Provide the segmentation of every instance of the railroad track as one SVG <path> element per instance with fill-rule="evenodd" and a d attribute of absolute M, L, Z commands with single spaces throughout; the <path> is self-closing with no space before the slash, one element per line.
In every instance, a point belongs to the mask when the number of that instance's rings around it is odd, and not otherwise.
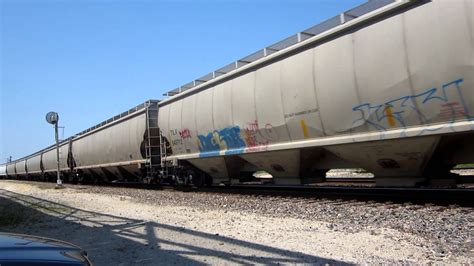
<path fill-rule="evenodd" d="M 196 191 L 208 193 L 231 193 L 257 195 L 293 197 L 310 198 L 321 198 L 351 200 L 378 201 L 407 202 L 423 204 L 428 203 L 439 205 L 447 205 L 454 204 L 462 206 L 474 206 L 474 189 L 468 188 L 378 188 L 329 186 L 319 187 L 287 186 L 259 186 L 237 185 L 236 186 L 203 188 L 196 190 L 189 189 L 188 191 Z"/>
<path fill-rule="evenodd" d="M 289 186 L 267 185 L 245 185 L 215 186 L 199 188 L 191 187 L 179 187 L 167 185 L 149 185 L 134 183 L 111 183 L 104 186 L 116 186 L 134 188 L 140 189 L 173 190 L 185 192 L 208 193 L 221 193 L 283 197 L 314 198 L 320 198 L 384 202 L 388 201 L 401 203 L 406 202 L 421 204 L 449 205 L 453 204 L 461 206 L 471 207 L 474 206 L 474 188 L 436 188 L 432 187 L 414 188 L 385 188 L 379 187 L 349 186 L 335 185 L 327 184 L 323 186 Z M 370 182 L 359 178 L 355 178 L 362 182 Z"/>
<path fill-rule="evenodd" d="M 349 183 L 347 182 L 354 183 L 362 183 L 360 182 L 367 183 L 373 183 L 375 182 L 375 178 L 371 177 L 356 177 L 352 178 L 338 177 L 329 177 L 331 178 L 326 178 L 325 182 L 329 183 L 340 182 Z"/>
<path fill-rule="evenodd" d="M 327 184 L 323 186 L 315 186 L 311 185 L 299 186 L 259 185 L 252 184 L 248 185 L 244 184 L 224 186 L 215 186 L 198 188 L 194 187 L 185 187 L 173 186 L 165 184 L 159 185 L 150 185 L 142 183 L 130 182 L 117 182 L 111 183 L 96 184 L 95 186 L 153 190 L 163 190 L 196 193 L 221 193 L 275 197 L 283 197 L 309 199 L 325 198 L 333 200 L 353 200 L 383 202 L 393 202 L 402 203 L 407 202 L 419 204 L 456 205 L 470 207 L 474 207 L 474 188 L 436 188 L 432 187 L 414 188 L 388 188 L 368 186 L 336 185 Z M 67 184 L 64 186 L 85 186 L 83 185 Z M 37 181 L 22 181 L 25 182 L 35 182 Z M 46 184 L 43 182 L 38 182 L 40 184 Z"/>

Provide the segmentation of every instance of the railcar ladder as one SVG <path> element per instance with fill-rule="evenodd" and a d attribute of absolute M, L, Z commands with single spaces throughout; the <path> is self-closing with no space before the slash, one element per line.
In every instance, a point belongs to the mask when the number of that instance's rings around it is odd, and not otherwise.
<path fill-rule="evenodd" d="M 158 108 L 157 101 L 146 101 L 147 108 L 146 115 L 147 126 L 146 130 L 145 151 L 147 178 L 152 179 L 158 176 L 157 170 L 161 166 L 161 162 L 159 159 L 160 155 L 158 150 L 160 147 L 160 131 L 158 125 Z"/>

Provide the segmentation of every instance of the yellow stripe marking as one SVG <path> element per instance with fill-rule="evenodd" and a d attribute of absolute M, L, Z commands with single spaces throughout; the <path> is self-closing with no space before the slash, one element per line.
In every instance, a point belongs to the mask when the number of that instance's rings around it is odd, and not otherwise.
<path fill-rule="evenodd" d="M 389 107 L 388 104 L 385 108 L 385 111 L 387 115 L 388 124 L 393 127 L 394 126 L 396 126 L 396 121 L 393 115 L 392 109 L 390 105 Z"/>
<path fill-rule="evenodd" d="M 307 125 L 305 124 L 305 120 L 303 119 L 301 119 L 300 122 L 301 127 L 303 132 L 303 134 L 305 138 L 309 138 L 309 135 Z"/>

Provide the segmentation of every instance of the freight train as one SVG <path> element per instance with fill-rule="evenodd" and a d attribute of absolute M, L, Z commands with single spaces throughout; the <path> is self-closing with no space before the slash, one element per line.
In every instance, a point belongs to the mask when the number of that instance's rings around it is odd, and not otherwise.
<path fill-rule="evenodd" d="M 71 180 L 95 182 L 120 179 L 156 182 L 167 180 L 175 183 L 200 185 L 221 183 L 229 184 L 252 176 L 255 171 L 264 170 L 270 174 L 276 184 L 305 184 L 324 181 L 328 169 L 358 167 L 373 173 L 378 186 L 415 186 L 441 180 L 452 182 L 456 177 L 449 172 L 455 164 L 474 162 L 474 35 L 473 0 L 446 0 L 420 1 L 372 0 L 217 70 L 165 94 L 167 98 L 160 101 L 152 100 L 61 142 L 61 175 Z M 56 171 L 54 151 L 52 146 L 29 156 L 0 166 L 0 175 L 18 178 L 47 178 Z"/>
<path fill-rule="evenodd" d="M 157 151 L 155 146 L 159 147 L 159 134 L 157 124 L 157 101 L 150 100 L 79 133 L 59 143 L 60 163 L 61 176 L 67 181 L 86 182 L 95 182 L 119 180 L 141 180 L 148 175 L 154 175 L 151 166 L 155 164 L 157 157 L 152 157 L 152 153 Z M 16 160 L 3 166 L 0 170 L 0 175 L 7 175 L 11 177 L 46 180 L 56 180 L 57 167 L 56 146 L 53 145 L 26 157 Z"/>

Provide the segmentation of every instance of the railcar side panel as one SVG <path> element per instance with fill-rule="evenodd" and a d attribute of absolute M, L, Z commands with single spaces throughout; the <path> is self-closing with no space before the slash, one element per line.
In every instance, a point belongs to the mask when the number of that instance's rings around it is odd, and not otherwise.
<path fill-rule="evenodd" d="M 299 140 L 324 136 L 323 127 L 321 121 L 318 99 L 316 95 L 315 85 L 313 71 L 313 49 L 298 54 L 282 61 L 281 68 L 281 91 L 285 122 L 289 131 L 291 140 Z"/>
<path fill-rule="evenodd" d="M 68 160 L 69 148 L 69 143 L 64 143 L 66 144 L 60 145 L 59 149 L 60 165 L 60 170 L 63 171 L 69 171 L 70 168 L 69 168 L 67 160 Z"/>
<path fill-rule="evenodd" d="M 47 172 L 53 172 L 57 171 L 57 154 L 56 149 L 55 147 L 51 149 L 44 152 L 42 156 L 42 161 L 45 174 Z M 60 145 L 59 149 L 60 153 L 60 171 L 64 171 L 68 170 L 67 161 L 68 147 L 68 143 Z"/>
<path fill-rule="evenodd" d="M 197 97 L 188 97 L 183 99 L 181 123 L 182 123 L 180 130 L 180 134 L 185 147 L 187 153 L 199 153 L 199 148 L 198 141 L 199 141 L 197 133 L 196 120 L 196 103 Z M 163 128 L 161 132 L 165 132 Z M 162 112 L 161 108 L 159 112 Z"/>
<path fill-rule="evenodd" d="M 57 169 L 57 168 L 56 150 L 52 149 L 44 152 L 43 151 L 42 158 L 43 169 L 45 173 L 58 170 Z"/>
<path fill-rule="evenodd" d="M 228 128 L 234 126 L 233 121 L 232 106 L 229 106 L 229 104 L 232 104 L 232 82 L 225 82 L 218 85 L 213 89 L 213 103 L 212 101 L 213 109 L 213 119 L 215 128 Z"/>
<path fill-rule="evenodd" d="M 213 93 L 213 89 L 209 89 L 190 97 L 197 97 L 196 104 L 196 123 L 198 139 L 198 144 L 200 155 L 204 157 L 208 156 L 212 156 L 219 155 L 219 151 L 225 149 L 224 143 L 221 140 L 219 132 L 220 129 L 214 127 L 213 120 L 213 108 L 212 103 Z M 186 127 L 189 125 L 182 125 Z"/>
<path fill-rule="evenodd" d="M 24 158 L 23 160 L 17 161 L 15 162 L 15 166 L 17 175 L 25 176 L 27 174 L 26 169 L 26 161 Z"/>
<path fill-rule="evenodd" d="M 359 89 L 356 84 L 354 61 L 353 37 L 349 34 L 331 42 L 325 43 L 313 49 L 314 51 L 314 72 L 316 89 L 319 100 L 321 118 L 326 136 L 333 136 L 339 134 L 347 134 L 367 131 L 367 127 L 364 121 L 357 121 L 361 113 L 352 111 L 352 107 L 360 105 Z"/>
<path fill-rule="evenodd" d="M 396 128 L 418 125 L 420 122 L 417 112 L 414 108 L 408 108 L 399 114 L 398 110 L 400 109 L 400 101 L 405 95 L 414 95 L 414 91 L 408 75 L 407 58 L 405 51 L 405 44 L 403 36 L 403 29 L 402 16 L 394 16 L 378 23 L 373 26 L 364 28 L 354 33 L 355 66 L 357 86 L 360 93 L 361 105 L 353 107 L 353 110 L 361 113 L 361 119 L 365 120 L 369 131 L 384 131 Z M 406 104 L 413 107 L 416 104 L 409 98 L 401 104 Z"/>
<path fill-rule="evenodd" d="M 196 107 L 198 136 L 208 136 L 208 142 L 204 147 L 202 142 L 199 156 L 212 156 L 244 153 L 277 149 L 277 144 L 309 139 L 317 140 L 323 137 L 353 136 L 352 140 L 362 139 L 377 140 L 375 135 L 367 136 L 368 132 L 380 132 L 380 139 L 384 139 L 387 131 L 430 125 L 437 121 L 428 117 L 435 116 L 445 122 L 472 120 L 473 90 L 473 81 L 472 15 L 463 8 L 472 5 L 472 1 L 458 1 L 454 4 L 438 1 L 434 1 L 380 21 L 286 58 L 187 97 L 197 97 Z M 230 114 L 222 113 L 223 106 L 230 106 L 233 125 L 227 125 Z M 189 120 L 183 118 L 183 129 L 192 127 Z M 225 90 L 232 82 L 232 95 L 228 97 Z M 429 94 L 433 88 L 446 95 Z M 453 98 L 453 103 L 441 97 Z M 419 134 L 427 133 L 420 127 Z M 398 137 L 411 134 L 402 132 Z M 187 153 L 175 152 L 176 156 Z M 458 97 L 459 89 L 464 93 Z M 207 98 L 214 99 L 211 103 Z"/>
<path fill-rule="evenodd" d="M 170 105 L 166 105 L 168 106 L 161 107 L 159 108 L 158 117 L 158 121 L 159 127 L 161 131 L 163 136 L 169 141 L 171 139 L 170 134 L 169 120 L 170 110 Z M 174 150 L 173 153 L 174 155 Z"/>
<path fill-rule="evenodd" d="M 6 169 L 6 165 L 0 165 L 0 177 L 5 177 L 7 174 Z"/>
<path fill-rule="evenodd" d="M 434 0 L 358 28 L 354 28 L 338 37 L 287 57 L 261 66 L 234 78 L 170 103 L 165 102 L 159 107 L 165 110 L 180 102 L 192 104 L 196 111 L 193 115 L 185 104 L 180 117 L 168 116 L 170 120 L 160 126 L 165 129 L 175 119 L 181 122 L 181 130 L 189 130 L 191 136 L 195 133 L 199 139 L 199 154 L 190 149 L 175 149 L 171 158 L 188 159 L 195 165 L 209 173 L 223 170 L 228 158 L 232 161 L 235 157 L 216 158 L 223 155 L 237 155 L 255 166 L 282 178 L 314 173 L 318 158 L 325 152 L 336 153 L 339 158 L 374 171 L 377 176 L 387 177 L 405 175 L 420 176 L 441 140 L 439 136 L 462 131 L 470 135 L 474 129 L 473 119 L 474 97 L 474 30 L 472 8 L 473 0 L 448 1 Z M 395 139 L 418 137 L 404 142 L 411 145 L 402 148 L 397 147 Z M 276 156 L 270 152 L 295 150 L 291 153 Z M 202 163 L 198 162 L 200 157 L 213 157 Z M 316 163 L 303 165 L 301 160 L 311 160 Z M 216 167 L 208 167 L 214 157 Z M 192 123 L 195 116 L 196 126 Z M 360 155 L 354 156 L 355 150 Z M 228 94 L 229 86 L 232 93 Z"/>
<path fill-rule="evenodd" d="M 443 80 L 440 81 L 444 84 L 457 79 L 464 79 L 460 84 L 463 95 L 466 99 L 466 108 L 470 113 L 472 118 L 472 111 L 474 107 L 474 92 L 473 88 L 474 70 L 474 39 L 473 30 L 474 26 L 472 18 L 473 14 L 472 3 L 474 1 L 469 1 L 470 5 L 467 1 L 442 1 L 438 0 L 436 8 L 436 16 L 440 18 L 438 22 L 439 23 L 438 34 L 439 34 L 440 56 L 444 57 L 446 61 L 445 67 L 442 71 Z"/>
<path fill-rule="evenodd" d="M 281 68 L 281 62 L 278 62 L 259 69 L 256 72 L 255 98 L 257 118 L 258 130 L 263 138 L 266 145 L 270 145 L 274 143 L 290 141 L 288 126 L 285 123 L 283 107 L 283 101 L 281 91 L 281 82 L 280 78 Z"/>
<path fill-rule="evenodd" d="M 112 158 L 112 160 L 116 162 L 120 162 L 120 158 L 127 159 L 131 161 L 138 160 L 144 160 L 146 155 L 143 150 L 145 143 L 145 136 L 147 129 L 147 117 L 145 112 L 144 114 L 140 115 L 129 120 L 127 125 L 123 125 L 124 133 L 121 133 L 121 130 L 113 130 L 117 137 L 118 143 L 128 143 L 128 146 L 117 145 L 113 141 L 111 145 L 118 148 L 114 152 L 118 153 L 127 154 L 122 157 Z"/>
<path fill-rule="evenodd" d="M 146 113 L 138 115 L 87 135 L 74 140 L 72 146 L 72 153 L 78 169 L 83 168 L 106 167 L 110 164 L 119 165 L 127 165 L 144 161 L 144 158 L 141 152 L 141 145 L 144 139 L 146 128 Z"/>
<path fill-rule="evenodd" d="M 250 72 L 250 73 L 240 76 L 228 82 L 232 82 L 231 97 L 231 102 L 225 103 L 231 108 L 232 112 L 233 126 L 227 127 L 237 134 L 236 139 L 240 141 L 238 137 L 246 143 L 240 149 L 236 149 L 234 153 L 246 152 L 260 150 L 264 150 L 266 147 L 264 140 L 258 134 L 259 125 L 256 113 L 255 88 L 255 72 Z"/>
<path fill-rule="evenodd" d="M 31 157 L 27 159 L 27 166 L 28 174 L 39 174 L 42 172 L 41 169 L 41 154 L 38 154 L 38 155 Z"/>
<path fill-rule="evenodd" d="M 424 8 L 415 10 L 402 16 L 405 29 L 404 35 L 407 45 L 407 50 L 408 66 L 411 81 L 416 91 L 413 95 L 421 94 L 421 97 L 414 97 L 415 102 L 420 114 L 421 123 L 426 124 L 441 122 L 443 120 L 439 117 L 439 98 L 427 100 L 423 95 L 424 90 L 430 90 L 437 87 L 444 82 L 444 77 L 443 73 L 447 66 L 449 55 L 444 52 L 442 48 L 444 40 L 440 39 L 440 25 L 438 16 L 433 16 L 436 12 L 436 5 L 429 5 Z"/>
<path fill-rule="evenodd" d="M 177 101 L 179 102 L 172 103 L 169 108 L 170 108 L 170 116 L 169 121 L 170 133 L 169 131 L 171 145 L 174 152 L 179 153 L 186 153 L 186 149 L 185 144 L 183 141 L 183 137 L 186 137 L 182 128 L 182 107 L 183 101 Z"/>
<path fill-rule="evenodd" d="M 15 167 L 15 163 L 9 163 L 6 165 L 7 175 L 10 177 L 15 177 L 16 175 Z"/>

